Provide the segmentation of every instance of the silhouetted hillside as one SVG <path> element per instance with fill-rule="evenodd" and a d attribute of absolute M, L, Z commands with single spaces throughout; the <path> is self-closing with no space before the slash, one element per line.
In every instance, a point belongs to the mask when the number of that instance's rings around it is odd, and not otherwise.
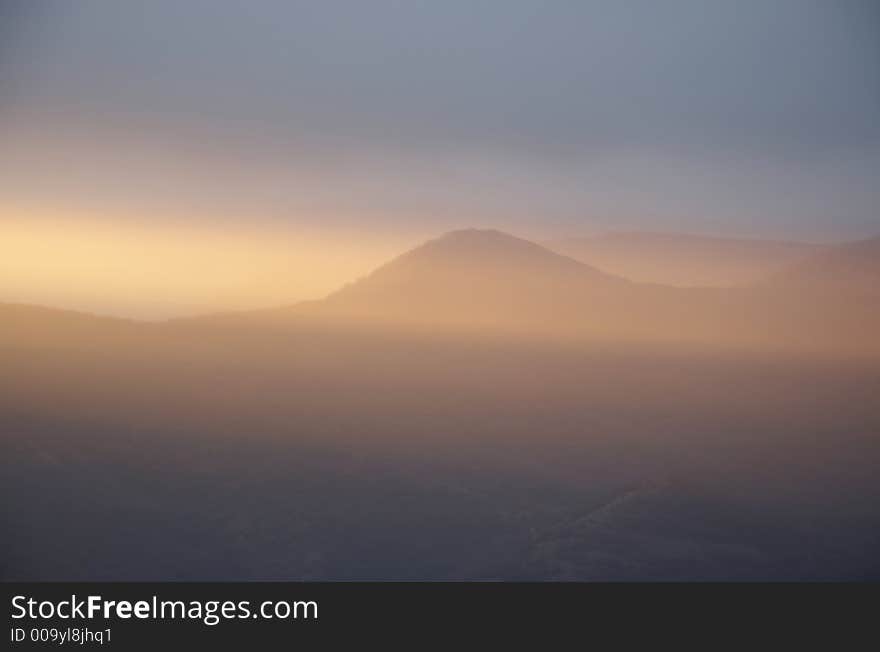
<path fill-rule="evenodd" d="M 134 334 L 127 324 L 98 320 L 87 330 L 46 329 L 36 338 L 19 329 L 0 339 L 0 519 L 8 535 L 0 540 L 0 578 L 33 580 L 410 579 L 859 579 L 875 573 L 880 412 L 874 399 L 880 382 L 876 362 L 815 359 L 709 349 L 697 352 L 637 344 L 572 346 L 482 335 L 288 328 L 221 329 L 148 325 Z"/>

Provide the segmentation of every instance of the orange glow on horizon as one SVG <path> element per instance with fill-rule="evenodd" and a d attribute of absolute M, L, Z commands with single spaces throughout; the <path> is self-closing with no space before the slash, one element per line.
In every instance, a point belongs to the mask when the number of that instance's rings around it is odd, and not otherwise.
<path fill-rule="evenodd" d="M 5 204 L 0 209 L 0 302 L 28 303 L 145 319 L 156 319 L 221 311 L 265 308 L 318 298 L 365 274 L 399 250 L 400 242 L 358 233 L 308 230 L 282 225 L 255 224 L 251 226 L 227 223 L 220 226 L 216 222 L 153 220 L 115 213 L 111 216 L 85 211 Z"/>

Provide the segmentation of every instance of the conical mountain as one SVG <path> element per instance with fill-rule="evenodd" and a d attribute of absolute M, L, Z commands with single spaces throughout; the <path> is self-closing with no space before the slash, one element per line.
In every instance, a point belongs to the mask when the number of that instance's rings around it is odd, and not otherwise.
<path fill-rule="evenodd" d="M 371 321 L 420 322 L 438 325 L 443 324 L 511 326 L 560 323 L 582 314 L 591 297 L 596 299 L 628 291 L 630 283 L 533 243 L 495 230 L 468 229 L 448 233 L 407 252 L 313 306 L 319 312 Z"/>

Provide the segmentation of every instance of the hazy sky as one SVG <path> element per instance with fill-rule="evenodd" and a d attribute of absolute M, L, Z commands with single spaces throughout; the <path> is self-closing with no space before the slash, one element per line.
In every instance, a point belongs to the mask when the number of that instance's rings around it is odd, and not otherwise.
<path fill-rule="evenodd" d="M 368 259 L 377 260 L 401 242 L 461 226 L 498 226 L 532 238 L 611 229 L 647 229 L 819 239 L 855 239 L 880 232 L 880 10 L 874 0 L 607 0 L 369 0 L 296 2 L 292 0 L 44 0 L 0 0 L 0 204 L 4 221 L 81 219 L 180 224 L 274 224 L 298 234 L 384 239 Z"/>

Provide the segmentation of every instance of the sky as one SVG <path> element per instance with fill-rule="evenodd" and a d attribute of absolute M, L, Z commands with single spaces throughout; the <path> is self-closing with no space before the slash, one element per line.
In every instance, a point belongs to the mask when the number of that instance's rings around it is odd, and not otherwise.
<path fill-rule="evenodd" d="M 880 233 L 880 8 L 871 0 L 668 0 L 431 0 L 250 0 L 153 0 L 149 3 L 114 0 L 0 0 L 0 241 L 17 245 L 0 283 L 0 300 L 36 298 L 73 305 L 109 306 L 107 292 L 92 289 L 102 261 L 153 299 L 143 314 L 209 309 L 230 304 L 228 286 L 246 284 L 249 298 L 230 302 L 238 306 L 278 301 L 319 296 L 417 241 L 457 227 L 492 226 L 537 239 L 618 230 L 651 230 L 831 241 L 862 238 Z M 167 255 L 185 268 L 208 270 L 224 286 L 161 298 L 155 262 Z M 74 277 L 65 289 L 57 285 L 63 275 Z"/>

